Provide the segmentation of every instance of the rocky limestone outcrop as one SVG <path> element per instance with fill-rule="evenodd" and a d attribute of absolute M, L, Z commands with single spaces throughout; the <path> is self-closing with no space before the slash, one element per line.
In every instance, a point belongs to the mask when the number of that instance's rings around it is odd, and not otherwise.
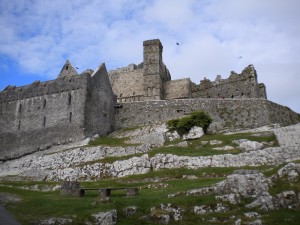
<path fill-rule="evenodd" d="M 192 127 L 188 133 L 183 135 L 182 138 L 184 140 L 190 140 L 197 139 L 203 136 L 204 134 L 204 132 L 202 128 L 200 127 L 195 126 L 193 127 Z"/>
<path fill-rule="evenodd" d="M 92 215 L 93 219 L 94 217 L 95 223 L 93 224 L 98 225 L 115 225 L 117 222 L 117 212 L 116 210 L 112 210 L 110 211 L 104 212 L 100 212 Z"/>

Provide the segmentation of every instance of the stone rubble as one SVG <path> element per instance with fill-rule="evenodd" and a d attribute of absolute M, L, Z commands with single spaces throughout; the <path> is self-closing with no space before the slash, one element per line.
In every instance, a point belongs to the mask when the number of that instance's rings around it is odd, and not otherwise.
<path fill-rule="evenodd" d="M 135 206 L 128 206 L 124 208 L 123 211 L 124 215 L 128 217 L 135 215 L 137 211 L 137 207 Z"/>
<path fill-rule="evenodd" d="M 233 150 L 234 148 L 234 147 L 226 145 L 227 146 L 220 147 L 216 147 L 212 149 L 216 150 L 225 151 Z"/>
<path fill-rule="evenodd" d="M 175 221 L 183 220 L 182 219 L 182 214 L 183 210 L 180 207 L 172 206 L 172 204 L 166 204 L 168 205 L 161 204 L 160 208 L 161 208 L 162 211 L 167 212 L 168 212 L 170 216 L 170 220 L 171 219 Z"/>
<path fill-rule="evenodd" d="M 219 213 L 228 211 L 230 209 L 227 206 L 221 203 L 216 203 L 218 204 L 214 207 L 208 206 L 209 205 L 195 206 L 193 208 L 193 212 L 196 214 L 201 215 L 209 213 Z"/>
<path fill-rule="evenodd" d="M 246 139 L 238 139 L 240 140 L 236 140 L 231 143 L 238 145 L 238 148 L 243 151 L 247 152 L 251 151 L 258 150 L 262 149 L 264 146 L 263 144 L 255 141 L 251 141 Z"/>
<path fill-rule="evenodd" d="M 235 194 L 231 193 L 231 194 L 220 195 L 215 197 L 216 199 L 216 200 L 228 202 L 235 205 L 239 203 L 240 203 L 240 196 L 239 194 Z"/>
<path fill-rule="evenodd" d="M 117 212 L 116 210 L 112 210 L 110 211 L 104 212 L 100 212 L 96 214 L 93 214 L 92 217 L 93 217 L 95 221 L 94 225 L 115 225 L 117 222 Z"/>
<path fill-rule="evenodd" d="M 72 223 L 72 219 L 64 218 L 48 218 L 50 219 L 40 220 L 32 223 L 35 225 L 67 225 Z"/>
<path fill-rule="evenodd" d="M 192 127 L 188 133 L 183 135 L 182 138 L 182 140 L 190 140 L 197 139 L 203 136 L 204 134 L 204 132 L 202 128 L 200 127 L 195 126 L 193 127 Z"/>

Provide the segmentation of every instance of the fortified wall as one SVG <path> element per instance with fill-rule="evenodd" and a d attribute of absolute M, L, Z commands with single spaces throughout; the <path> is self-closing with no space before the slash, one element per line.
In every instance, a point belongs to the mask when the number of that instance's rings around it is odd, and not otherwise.
<path fill-rule="evenodd" d="M 68 60 L 63 67 L 57 79 L 45 82 L 35 82 L 29 85 L 18 87 L 13 87 L 9 86 L 0 93 L 0 149 L 1 155 L 0 160 L 8 158 L 14 158 L 35 151 L 44 149 L 54 144 L 59 144 L 81 139 L 87 136 L 91 136 L 97 133 L 101 135 L 105 135 L 114 129 L 114 104 L 115 98 L 111 88 L 104 63 L 94 74 L 85 73 L 78 75 Z"/>
<path fill-rule="evenodd" d="M 240 75 L 232 71 L 228 79 L 222 79 L 220 75 L 217 75 L 215 81 L 211 81 L 208 79 L 201 80 L 199 85 L 192 83 L 192 97 L 195 98 L 262 98 L 267 99 L 266 90 L 264 83 L 258 83 L 257 78 L 257 74 L 255 69 L 253 65 L 250 65 L 244 69 Z"/>
<path fill-rule="evenodd" d="M 217 122 L 220 129 L 254 128 L 266 125 L 277 123 L 283 126 L 294 124 L 299 122 L 299 115 L 288 108 L 264 99 L 257 99 L 253 98 L 245 99 L 222 99 L 214 98 L 212 99 L 196 98 L 190 99 L 180 99 L 156 101 L 126 103 L 122 104 L 122 108 L 116 110 L 116 129 L 140 126 L 151 125 L 158 123 L 166 122 L 168 120 L 185 116 L 196 110 L 203 110 L 209 113 L 213 120 L 213 122 Z"/>

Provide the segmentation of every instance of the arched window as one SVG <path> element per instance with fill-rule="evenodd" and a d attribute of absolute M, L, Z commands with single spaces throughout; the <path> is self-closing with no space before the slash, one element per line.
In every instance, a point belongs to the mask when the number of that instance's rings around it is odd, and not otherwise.
<path fill-rule="evenodd" d="M 68 65 L 64 68 L 67 70 L 68 70 Z"/>

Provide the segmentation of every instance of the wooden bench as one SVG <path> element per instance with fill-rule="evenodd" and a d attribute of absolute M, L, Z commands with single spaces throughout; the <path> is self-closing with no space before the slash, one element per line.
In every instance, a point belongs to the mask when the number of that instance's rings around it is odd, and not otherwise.
<path fill-rule="evenodd" d="M 111 191 L 120 190 L 124 190 L 126 192 L 126 196 L 136 196 L 138 193 L 138 188 L 81 188 L 80 191 L 80 196 L 84 196 L 84 195 L 86 191 L 95 190 L 99 191 L 99 198 L 100 202 L 107 202 L 109 199 L 110 194 L 111 196 Z"/>

